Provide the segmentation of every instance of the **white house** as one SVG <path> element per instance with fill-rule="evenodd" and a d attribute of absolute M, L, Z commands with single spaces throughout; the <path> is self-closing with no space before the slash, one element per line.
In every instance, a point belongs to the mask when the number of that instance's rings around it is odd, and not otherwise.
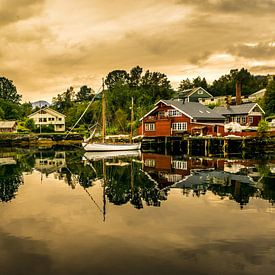
<path fill-rule="evenodd" d="M 28 116 L 29 118 L 34 120 L 36 126 L 46 126 L 53 125 L 54 127 L 54 131 L 59 132 L 64 132 L 65 130 L 65 115 L 62 114 L 48 107 L 46 107 L 35 112 Z"/>

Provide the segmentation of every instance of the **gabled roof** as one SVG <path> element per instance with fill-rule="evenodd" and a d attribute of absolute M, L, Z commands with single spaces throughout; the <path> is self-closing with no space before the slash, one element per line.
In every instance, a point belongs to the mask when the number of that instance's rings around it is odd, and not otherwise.
<path fill-rule="evenodd" d="M 229 106 L 228 108 L 224 106 L 216 107 L 215 106 L 214 111 L 220 114 L 225 115 L 233 115 L 244 114 L 248 114 L 257 106 L 263 112 L 261 113 L 265 113 L 260 106 L 256 103 L 247 103 L 245 104 Z"/>
<path fill-rule="evenodd" d="M 215 120 L 223 120 L 226 118 L 225 117 L 217 113 L 211 109 L 197 102 L 185 102 L 177 100 L 160 100 L 160 101 L 156 103 L 156 107 L 140 119 L 141 120 L 145 117 L 147 116 L 155 110 L 156 110 L 158 104 L 162 102 L 163 103 L 168 106 L 170 106 L 190 118 L 200 120 L 200 119 Z"/>
<path fill-rule="evenodd" d="M 224 119 L 224 117 L 211 109 L 200 103 L 196 102 L 186 102 L 171 100 L 161 100 L 163 103 L 169 106 L 175 107 L 179 111 L 193 119 L 215 119 L 213 120 L 220 119 Z"/>
<path fill-rule="evenodd" d="M 6 128 L 4 129 L 8 128 L 12 128 L 18 123 L 15 121 L 0 121 L 0 128 Z"/>
<path fill-rule="evenodd" d="M 48 107 L 40 109 L 39 110 L 29 115 L 28 117 L 30 117 L 38 113 L 40 113 L 41 110 L 48 111 L 48 113 L 57 115 L 61 116 L 66 117 L 65 115 L 59 112 Z"/>
<path fill-rule="evenodd" d="M 187 89 L 186 89 L 177 93 L 178 95 L 182 95 L 184 97 L 189 97 L 193 94 L 197 92 L 198 90 L 202 90 L 206 93 L 211 97 L 213 97 L 212 95 L 203 88 L 201 87 L 193 87 L 195 88 Z"/>
<path fill-rule="evenodd" d="M 251 98 L 256 97 L 260 97 L 265 95 L 266 89 L 265 87 L 264 89 L 262 89 L 249 95 L 248 97 L 250 98 L 253 97 Z"/>

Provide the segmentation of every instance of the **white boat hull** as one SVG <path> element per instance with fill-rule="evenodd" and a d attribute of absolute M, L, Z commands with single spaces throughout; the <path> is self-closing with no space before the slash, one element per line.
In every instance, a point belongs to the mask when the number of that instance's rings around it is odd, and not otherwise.
<path fill-rule="evenodd" d="M 141 144 L 140 143 L 126 144 L 117 144 L 99 143 L 82 143 L 82 145 L 85 151 L 101 152 L 108 151 L 125 151 L 138 150 L 141 148 Z"/>
<path fill-rule="evenodd" d="M 105 159 L 123 158 L 128 157 L 139 157 L 140 155 L 140 151 L 136 150 L 130 150 L 128 151 L 116 151 L 106 152 L 108 151 L 102 152 L 95 152 L 89 151 L 91 152 L 86 152 L 83 157 L 84 160 L 95 161 Z"/>

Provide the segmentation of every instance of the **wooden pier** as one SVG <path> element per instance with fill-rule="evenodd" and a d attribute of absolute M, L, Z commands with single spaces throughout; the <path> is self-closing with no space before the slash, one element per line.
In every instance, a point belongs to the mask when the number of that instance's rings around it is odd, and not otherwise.
<path fill-rule="evenodd" d="M 153 151 L 165 153 L 180 154 L 185 154 L 191 156 L 209 156 L 222 155 L 226 157 L 233 154 L 243 154 L 241 155 L 250 154 L 275 153 L 275 137 L 260 137 L 224 137 L 211 137 L 205 136 L 199 137 L 190 136 L 186 137 L 156 137 L 148 138 L 150 137 L 143 138 L 142 143 L 142 151 Z"/>

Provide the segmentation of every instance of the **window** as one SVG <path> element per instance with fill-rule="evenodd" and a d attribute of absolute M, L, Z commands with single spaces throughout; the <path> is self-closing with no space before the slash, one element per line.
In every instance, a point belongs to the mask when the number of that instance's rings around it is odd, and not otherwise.
<path fill-rule="evenodd" d="M 175 169 L 187 170 L 187 162 L 185 161 L 174 160 L 173 162 L 172 160 L 172 167 Z"/>
<path fill-rule="evenodd" d="M 238 116 L 236 117 L 235 118 L 235 122 L 240 123 L 241 118 Z"/>
<path fill-rule="evenodd" d="M 61 119 L 63 118 L 59 118 L 59 121 L 63 120 Z"/>
<path fill-rule="evenodd" d="M 165 112 L 163 111 L 159 111 L 158 113 L 159 117 L 165 117 Z"/>
<path fill-rule="evenodd" d="M 172 130 L 175 131 L 186 131 L 187 129 L 187 122 L 180 122 L 178 123 L 172 123 Z"/>
<path fill-rule="evenodd" d="M 199 89 L 198 94 L 203 94 L 203 92 L 204 91 L 200 90 Z"/>
<path fill-rule="evenodd" d="M 155 123 L 145 123 L 145 131 L 155 131 Z"/>
<path fill-rule="evenodd" d="M 249 123 L 252 124 L 253 122 L 253 117 L 249 117 Z"/>
<path fill-rule="evenodd" d="M 174 109 L 172 109 L 168 111 L 169 116 L 172 117 L 181 116 L 181 113 L 178 111 Z"/>
<path fill-rule="evenodd" d="M 150 167 L 155 167 L 155 159 L 146 159 L 145 162 L 145 166 Z"/>
<path fill-rule="evenodd" d="M 245 124 L 246 122 L 246 117 L 244 116 L 242 116 L 241 120 L 242 124 Z"/>

